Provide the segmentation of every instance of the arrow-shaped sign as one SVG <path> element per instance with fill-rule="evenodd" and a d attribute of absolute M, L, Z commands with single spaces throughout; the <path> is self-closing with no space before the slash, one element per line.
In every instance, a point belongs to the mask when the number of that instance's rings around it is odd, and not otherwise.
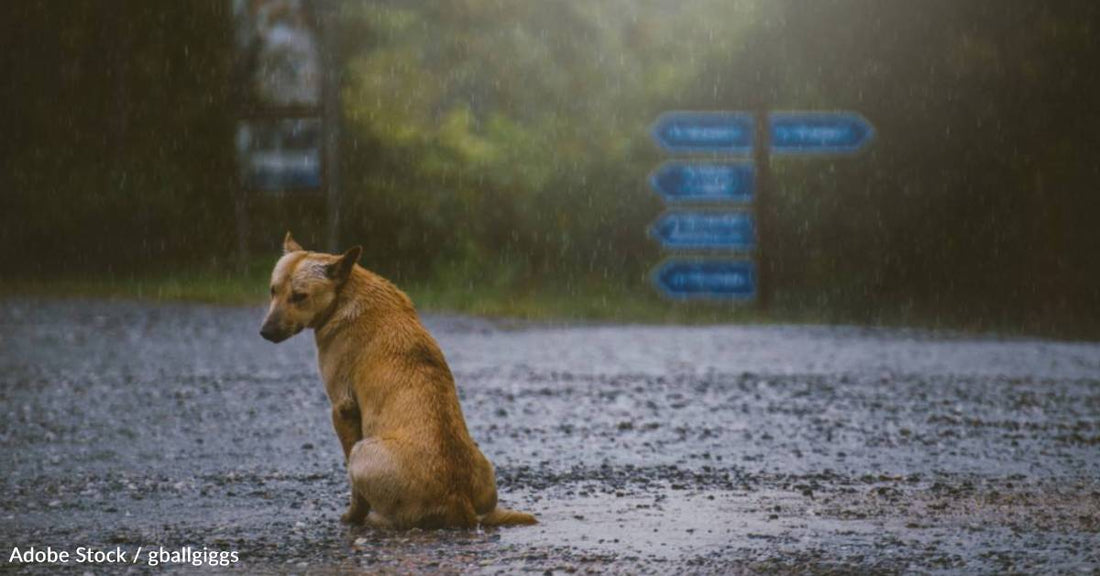
<path fill-rule="evenodd" d="M 752 114 L 737 112 L 668 112 L 661 115 L 650 129 L 654 140 L 668 152 L 701 152 L 743 154 L 750 152 L 752 148 L 754 125 Z"/>
<path fill-rule="evenodd" d="M 874 130 L 870 123 L 859 114 L 847 112 L 778 112 L 769 114 L 771 149 L 775 154 L 807 154 L 854 153 L 860 149 L 874 137 Z"/>
<path fill-rule="evenodd" d="M 753 164 L 747 162 L 729 163 L 667 162 L 655 171 L 649 178 L 651 187 L 669 203 L 708 202 L 751 202 L 753 196 L 754 180 Z"/>
<path fill-rule="evenodd" d="M 744 211 L 670 211 L 663 214 L 651 225 L 649 232 L 651 236 L 661 242 L 663 247 L 670 249 L 718 249 L 751 250 L 755 245 L 755 233 L 752 215 Z"/>
<path fill-rule="evenodd" d="M 747 260 L 698 260 L 672 259 L 661 264 L 653 271 L 652 278 L 657 288 L 668 297 L 678 299 L 734 299 L 743 300 L 755 297 L 756 289 L 756 272 L 754 262 Z"/>
<path fill-rule="evenodd" d="M 755 194 L 757 169 L 762 183 L 768 181 L 769 155 L 826 154 L 856 153 L 874 138 L 874 128 L 865 118 L 854 112 L 776 112 L 767 115 L 768 149 L 757 149 L 759 165 L 730 162 L 668 162 L 650 175 L 650 186 L 670 204 L 712 202 L 751 203 Z M 748 112 L 676 112 L 663 113 L 651 127 L 651 137 L 668 153 L 746 154 L 753 151 L 755 124 L 754 115 Z M 661 215 L 649 228 L 649 234 L 669 250 L 756 250 L 762 259 L 767 246 L 757 247 L 753 216 L 747 211 L 704 211 L 673 210 Z M 752 260 L 674 259 L 660 264 L 652 273 L 654 285 L 667 296 L 679 299 L 748 299 L 756 297 L 757 271 Z M 759 302 L 765 308 L 770 300 L 768 285 L 764 282 Z M 768 191 L 761 189 L 758 194 L 765 199 Z"/>

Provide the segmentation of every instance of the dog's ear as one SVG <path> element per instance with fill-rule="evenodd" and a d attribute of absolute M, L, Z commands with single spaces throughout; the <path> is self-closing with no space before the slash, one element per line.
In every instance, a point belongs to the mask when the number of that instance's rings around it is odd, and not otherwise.
<path fill-rule="evenodd" d="M 362 246 L 355 246 L 347 251 L 335 262 L 326 266 L 326 273 L 328 277 L 338 283 L 344 282 L 348 277 L 361 256 L 362 250 Z"/>
<path fill-rule="evenodd" d="M 286 254 L 297 251 L 302 251 L 305 249 L 297 243 L 293 238 L 290 231 L 287 231 L 284 239 L 283 246 L 283 253 Z"/>

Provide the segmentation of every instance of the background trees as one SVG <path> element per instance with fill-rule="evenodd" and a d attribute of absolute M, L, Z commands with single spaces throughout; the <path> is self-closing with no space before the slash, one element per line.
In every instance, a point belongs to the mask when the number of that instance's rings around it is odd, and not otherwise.
<path fill-rule="evenodd" d="M 1092 2 L 827 0 L 818 2 L 735 0 L 560 2 L 374 2 L 342 1 L 344 237 L 366 244 L 365 263 L 399 278 L 536 290 L 547 286 L 609 284 L 645 291 L 645 272 L 661 256 L 642 231 L 663 208 L 643 182 L 662 157 L 648 140 L 647 126 L 666 109 L 743 109 L 761 101 L 776 109 L 854 109 L 875 122 L 879 138 L 866 153 L 856 158 L 776 161 L 777 301 L 788 307 L 864 314 L 908 308 L 927 315 L 969 315 L 1097 324 L 1100 230 L 1090 221 L 1100 208 L 1096 61 L 1098 9 Z M 232 250 L 232 25 L 227 2 L 19 3 L 8 4 L 2 120 L 8 183 L 3 191 L 0 254 L 7 269 L 46 275 L 77 266 L 94 271 L 143 268 L 157 262 L 194 266 L 223 258 Z M 321 239 L 320 198 L 263 198 L 255 204 L 255 246 L 274 246 L 287 225 Z"/>

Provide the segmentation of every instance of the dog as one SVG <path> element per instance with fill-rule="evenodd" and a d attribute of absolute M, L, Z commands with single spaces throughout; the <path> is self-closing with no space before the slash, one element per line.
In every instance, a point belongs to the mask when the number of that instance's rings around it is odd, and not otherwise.
<path fill-rule="evenodd" d="M 438 344 L 422 325 L 408 296 L 387 280 L 357 265 L 362 249 L 357 246 L 338 256 L 304 250 L 288 232 L 284 239 L 283 254 L 274 267 L 271 278 L 269 309 L 260 331 L 262 337 L 277 344 L 308 328 L 314 329 L 320 373 L 331 405 L 332 422 L 343 449 L 351 490 L 351 502 L 341 521 L 392 529 L 520 525 L 537 524 L 534 515 L 498 507 L 494 469 L 469 434 L 457 396 L 453 376 Z"/>

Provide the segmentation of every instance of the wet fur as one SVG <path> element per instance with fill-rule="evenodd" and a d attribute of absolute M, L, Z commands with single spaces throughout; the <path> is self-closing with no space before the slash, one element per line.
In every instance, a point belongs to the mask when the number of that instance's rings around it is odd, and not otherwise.
<path fill-rule="evenodd" d="M 440 348 L 420 322 L 410 299 L 387 280 L 355 264 L 360 252 L 357 247 L 341 256 L 304 251 L 287 233 L 283 254 L 272 274 L 272 302 L 261 333 L 272 341 L 281 341 L 306 328 L 314 328 L 321 374 L 332 408 L 332 422 L 344 451 L 353 499 L 342 521 L 396 529 L 486 525 L 532 524 L 537 521 L 530 514 L 498 508 L 494 469 L 469 435 L 457 397 L 453 377 Z"/>

